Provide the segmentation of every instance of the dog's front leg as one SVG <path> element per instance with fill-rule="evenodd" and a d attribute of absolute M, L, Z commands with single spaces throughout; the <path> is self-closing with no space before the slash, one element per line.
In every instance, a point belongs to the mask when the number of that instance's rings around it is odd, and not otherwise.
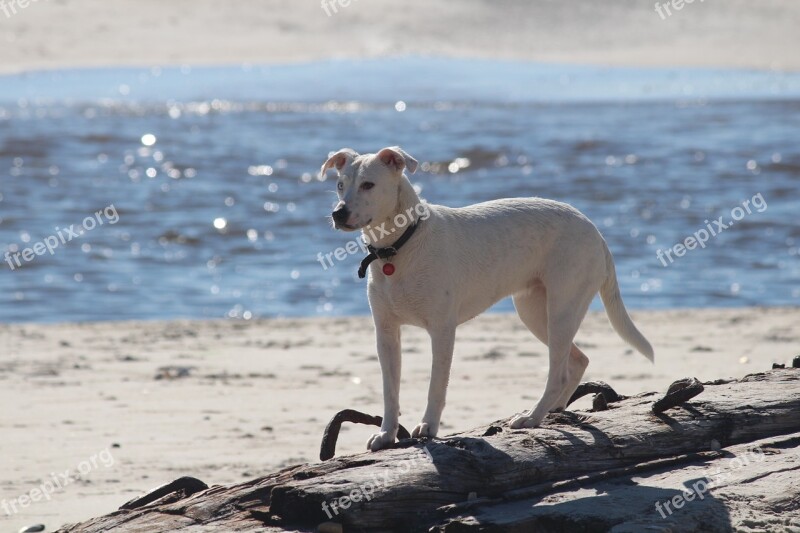
<path fill-rule="evenodd" d="M 398 324 L 376 320 L 377 349 L 382 373 L 383 382 L 384 414 L 380 432 L 372 435 L 367 444 L 368 449 L 375 451 L 394 443 L 399 428 L 399 392 L 401 372 L 401 352 L 400 329 Z"/>
<path fill-rule="evenodd" d="M 427 407 L 421 423 L 416 426 L 412 433 L 412 437 L 435 437 L 438 432 L 441 416 L 445 405 L 446 395 L 453 355 L 456 328 L 454 326 L 434 329 L 429 331 L 432 343 L 432 366 Z"/>

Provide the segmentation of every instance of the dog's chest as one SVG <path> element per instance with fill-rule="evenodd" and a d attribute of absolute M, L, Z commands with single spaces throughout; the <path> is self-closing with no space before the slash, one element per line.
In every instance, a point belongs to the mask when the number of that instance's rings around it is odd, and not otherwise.
<path fill-rule="evenodd" d="M 374 297 L 379 298 L 383 304 L 405 323 L 417 325 L 424 325 L 427 321 L 427 315 L 429 304 L 429 299 L 426 295 L 427 290 L 422 281 L 414 278 L 390 278 L 381 272 L 376 275 L 382 277 L 373 281 Z"/>

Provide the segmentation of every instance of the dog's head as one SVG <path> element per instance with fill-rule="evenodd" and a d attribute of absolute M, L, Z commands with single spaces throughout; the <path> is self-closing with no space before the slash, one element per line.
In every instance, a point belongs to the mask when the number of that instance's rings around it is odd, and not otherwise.
<path fill-rule="evenodd" d="M 400 148 L 396 146 L 382 149 L 378 153 L 360 155 L 352 149 L 346 148 L 335 153 L 321 166 L 321 173 L 325 174 L 330 167 L 338 170 L 337 191 L 339 201 L 331 214 L 335 228 L 345 231 L 353 231 L 363 228 L 373 222 L 380 222 L 394 215 L 398 204 L 399 186 L 405 168 L 413 175 L 419 163 Z"/>

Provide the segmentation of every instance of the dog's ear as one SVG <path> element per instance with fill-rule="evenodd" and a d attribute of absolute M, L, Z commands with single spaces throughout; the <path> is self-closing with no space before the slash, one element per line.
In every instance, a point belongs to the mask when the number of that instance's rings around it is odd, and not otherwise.
<path fill-rule="evenodd" d="M 379 151 L 377 156 L 383 163 L 397 171 L 400 172 L 406 167 L 411 175 L 415 172 L 418 166 L 418 162 L 398 146 L 384 148 Z"/>
<path fill-rule="evenodd" d="M 360 154 L 349 148 L 343 148 L 329 157 L 326 162 L 322 166 L 319 174 L 323 177 L 328 169 L 334 167 L 339 171 L 349 162 Z"/>

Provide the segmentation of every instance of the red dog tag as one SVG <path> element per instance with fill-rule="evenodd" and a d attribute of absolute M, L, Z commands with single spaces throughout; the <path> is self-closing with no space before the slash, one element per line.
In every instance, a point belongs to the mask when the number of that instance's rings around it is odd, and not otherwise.
<path fill-rule="evenodd" d="M 391 263 L 387 263 L 383 265 L 382 270 L 385 275 L 390 276 L 395 272 L 395 268 L 393 264 Z"/>

